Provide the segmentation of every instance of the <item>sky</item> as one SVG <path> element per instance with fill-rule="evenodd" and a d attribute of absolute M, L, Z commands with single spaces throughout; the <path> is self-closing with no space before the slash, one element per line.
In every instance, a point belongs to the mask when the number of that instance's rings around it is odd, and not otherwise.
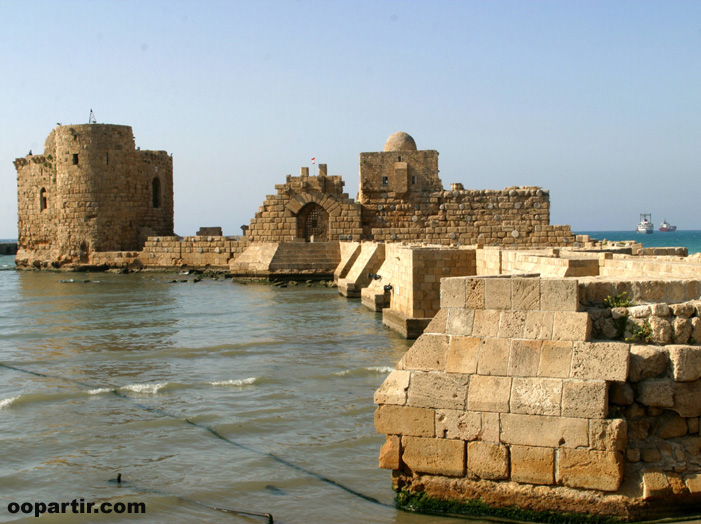
<path fill-rule="evenodd" d="M 697 0 L 543 0 L 493 1 L 294 0 L 166 1 L 94 0 L 2 0 L 0 12 L 0 239 L 17 237 L 16 158 L 43 152 L 44 139 L 57 124 L 86 124 L 92 108 L 99 123 L 132 125 L 137 146 L 174 154 L 175 233 L 192 236 L 200 226 L 222 226 L 225 235 L 237 235 L 287 173 L 295 175 L 315 157 L 333 175 L 342 175 L 351 198 L 357 197 L 359 152 L 382 151 L 388 135 L 400 130 L 413 135 L 419 149 L 438 150 L 440 175 L 445 188 L 458 181 L 468 189 L 502 189 L 509 186 L 536 185 L 550 190 L 552 224 L 570 224 L 573 230 L 633 230 L 641 213 L 651 213 L 655 225 L 665 219 L 683 229 L 701 229 L 701 3 Z"/>

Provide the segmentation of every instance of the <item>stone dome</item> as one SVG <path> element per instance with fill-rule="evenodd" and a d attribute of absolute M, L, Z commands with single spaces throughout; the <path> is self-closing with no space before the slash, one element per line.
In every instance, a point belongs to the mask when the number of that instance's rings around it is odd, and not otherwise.
<path fill-rule="evenodd" d="M 408 151 L 406 150 L 416 151 L 417 147 L 413 138 L 408 134 L 404 132 L 396 132 L 389 137 L 386 142 L 384 147 L 384 151 Z"/>

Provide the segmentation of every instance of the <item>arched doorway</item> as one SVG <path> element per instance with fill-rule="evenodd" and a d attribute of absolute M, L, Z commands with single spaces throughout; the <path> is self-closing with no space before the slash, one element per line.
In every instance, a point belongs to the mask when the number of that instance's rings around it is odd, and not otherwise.
<path fill-rule="evenodd" d="M 328 241 L 328 236 L 329 214 L 325 211 L 323 207 L 318 204 L 312 202 L 305 205 L 299 212 L 297 216 L 298 234 L 299 239 L 304 237 L 305 241 L 324 242 Z"/>

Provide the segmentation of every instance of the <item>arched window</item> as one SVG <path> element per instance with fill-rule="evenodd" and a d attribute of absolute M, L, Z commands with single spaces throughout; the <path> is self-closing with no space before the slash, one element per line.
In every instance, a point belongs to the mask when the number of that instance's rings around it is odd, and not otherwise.
<path fill-rule="evenodd" d="M 160 179 L 156 176 L 152 181 L 152 202 L 153 208 L 161 208 L 161 186 Z"/>
<path fill-rule="evenodd" d="M 39 203 L 40 211 L 44 211 L 47 207 L 47 193 L 45 188 L 41 188 L 39 196 Z"/>

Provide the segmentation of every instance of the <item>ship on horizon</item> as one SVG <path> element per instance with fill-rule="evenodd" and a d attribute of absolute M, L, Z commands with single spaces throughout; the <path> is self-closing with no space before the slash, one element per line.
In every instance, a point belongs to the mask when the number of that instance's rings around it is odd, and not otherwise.
<path fill-rule="evenodd" d="M 664 232 L 672 232 L 676 231 L 677 227 L 677 226 L 669 224 L 666 220 L 665 218 L 661 224 L 660 223 L 659 231 Z"/>
<path fill-rule="evenodd" d="M 636 229 L 638 233 L 648 234 L 652 234 L 654 231 L 654 226 L 651 220 L 651 214 L 646 214 L 640 213 L 640 221 Z"/>

